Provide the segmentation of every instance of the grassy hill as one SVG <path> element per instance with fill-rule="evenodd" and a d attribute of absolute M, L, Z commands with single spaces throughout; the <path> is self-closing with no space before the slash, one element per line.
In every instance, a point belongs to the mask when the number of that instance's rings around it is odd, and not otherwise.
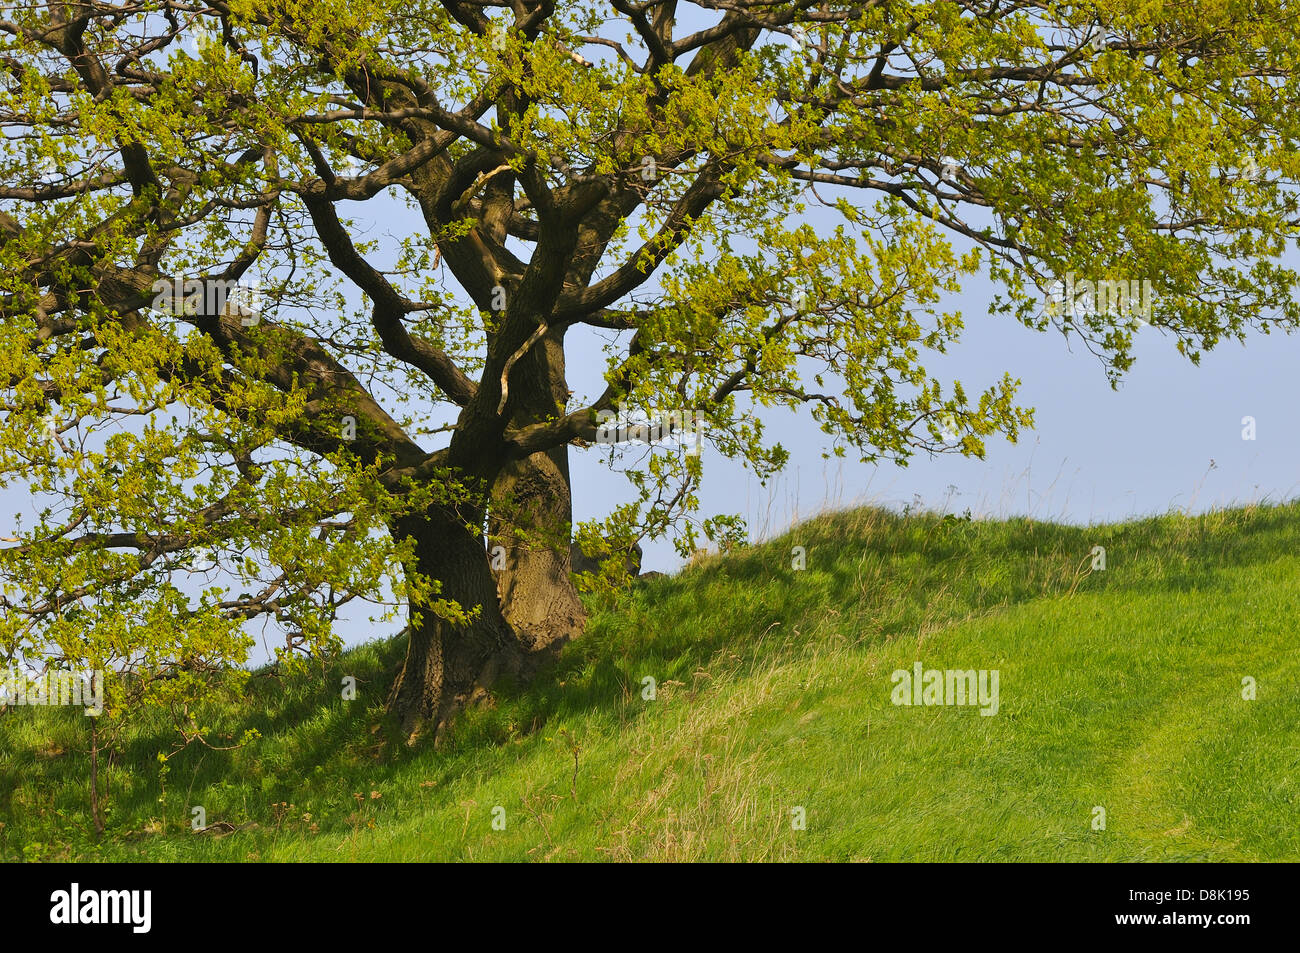
<path fill-rule="evenodd" d="M 7 859 L 248 860 L 1300 860 L 1300 506 L 1292 504 L 1080 528 L 1025 521 L 988 522 L 864 509 L 822 516 L 773 541 L 634 588 L 619 600 L 594 605 L 589 630 L 544 677 L 463 716 L 439 749 L 395 750 L 375 729 L 401 640 L 368 644 L 308 676 L 253 678 L 243 700 L 205 718 L 234 737 L 252 726 L 262 737 L 233 752 L 192 747 L 173 757 L 161 778 L 158 757 L 173 741 L 160 727 L 142 727 L 113 771 L 109 831 L 99 843 L 88 835 L 85 719 L 63 711 L 18 709 L 0 719 L 0 855 Z M 999 712 L 982 717 L 977 707 L 895 706 L 891 672 L 924 667 L 999 671 Z M 358 677 L 361 699 L 344 703 L 338 689 L 344 674 Z M 205 807 L 208 832 L 190 832 L 191 805 Z M 1090 551 L 1105 546 L 1107 569 L 1091 573 Z M 795 545 L 807 549 L 807 569 L 790 568 Z M 1242 699 L 1246 676 L 1256 679 L 1257 699 Z M 657 680 L 654 701 L 641 697 L 645 677 Z M 1093 829 L 1098 807 L 1105 809 L 1105 830 Z"/>

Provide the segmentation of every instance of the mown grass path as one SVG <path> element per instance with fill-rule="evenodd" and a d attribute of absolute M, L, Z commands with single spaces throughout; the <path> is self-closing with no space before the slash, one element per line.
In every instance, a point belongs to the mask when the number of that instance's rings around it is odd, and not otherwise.
<path fill-rule="evenodd" d="M 526 688 L 502 688 L 491 706 L 466 713 L 443 748 L 397 751 L 376 732 L 388 673 L 402 646 L 378 641 L 291 680 L 256 679 L 246 699 L 207 716 L 231 735 L 256 727 L 263 737 L 235 752 L 184 751 L 159 778 L 157 753 L 171 748 L 161 725 L 142 725 L 114 769 L 110 833 L 99 843 L 86 834 L 83 723 L 58 711 L 14 711 L 0 720 L 0 850 L 7 859 L 290 860 L 782 860 L 1300 860 L 1300 510 L 1294 504 L 1085 528 L 855 511 L 821 517 L 771 543 L 725 557 L 596 605 L 588 634 L 567 649 L 559 667 Z M 919 661 L 927 668 L 999 671 L 999 713 L 982 717 L 977 707 L 894 705 L 890 673 Z M 361 699 L 343 703 L 336 688 L 343 673 L 359 678 Z M 203 805 L 210 830 L 190 832 L 192 806 Z M 1093 546 L 1106 547 L 1106 570 L 1090 571 Z M 807 549 L 807 569 L 790 568 L 795 545 Z M 1246 676 L 1255 679 L 1257 698 L 1242 698 Z"/>

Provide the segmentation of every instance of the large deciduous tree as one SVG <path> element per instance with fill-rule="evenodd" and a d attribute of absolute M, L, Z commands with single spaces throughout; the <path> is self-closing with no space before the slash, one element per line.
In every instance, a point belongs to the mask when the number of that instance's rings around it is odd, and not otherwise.
<path fill-rule="evenodd" d="M 842 452 L 903 462 L 918 449 L 982 454 L 985 439 L 1029 424 L 1008 376 L 975 393 L 933 377 L 920 361 L 956 339 L 963 323 L 945 304 L 966 277 L 983 273 L 999 287 L 993 313 L 1082 342 L 1117 376 L 1130 365 L 1133 333 L 1163 334 L 1192 359 L 1224 338 L 1297 322 L 1293 273 L 1279 260 L 1295 234 L 1298 19 L 1283 0 L 827 2 L 820 0 L 345 0 L 128 1 L 11 4 L 0 23 L 0 273 L 1 480 L 39 501 L 0 553 L 0 637 L 6 656 L 59 664 L 181 666 L 243 657 L 250 623 L 271 619 L 288 632 L 289 647 L 325 645 L 341 606 L 359 597 L 410 610 L 409 651 L 388 702 L 409 733 L 440 723 L 478 690 L 582 630 L 583 611 L 570 575 L 570 451 L 613 454 L 601 426 L 617 406 L 639 419 L 702 414 L 710 446 L 769 475 L 786 456 L 762 434 L 763 408 L 805 408 Z M 628 469 L 638 495 L 603 527 L 619 544 L 675 531 L 695 505 L 701 459 L 668 442 Z M 577 339 L 605 353 L 604 390 L 574 395 L 565 362 Z"/>

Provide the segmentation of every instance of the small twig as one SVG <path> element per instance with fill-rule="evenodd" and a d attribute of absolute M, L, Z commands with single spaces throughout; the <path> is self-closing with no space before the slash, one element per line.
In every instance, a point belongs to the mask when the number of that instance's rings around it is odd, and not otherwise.
<path fill-rule="evenodd" d="M 458 214 L 468 209 L 472 200 L 486 185 L 490 180 L 501 173 L 511 171 L 511 165 L 503 164 L 492 170 L 481 173 L 471 185 L 465 191 L 455 203 L 452 210 Z"/>
<path fill-rule="evenodd" d="M 564 736 L 570 745 L 574 761 L 574 768 L 571 783 L 571 797 L 576 803 L 576 785 L 579 769 L 579 757 L 580 747 L 566 729 L 561 728 L 559 733 Z"/>
<path fill-rule="evenodd" d="M 504 411 L 508 396 L 508 376 L 515 363 L 527 352 L 538 339 L 548 331 L 548 325 L 543 321 L 518 350 L 514 352 L 505 364 L 500 380 L 501 388 L 501 395 L 497 411 L 499 415 Z"/>
<path fill-rule="evenodd" d="M 1075 593 L 1080 582 L 1092 573 L 1091 566 L 1085 572 L 1082 567 L 1092 559 L 1091 553 L 1085 557 L 1075 575 L 1071 586 L 1067 594 L 1066 598 L 1072 598 Z"/>
<path fill-rule="evenodd" d="M 525 808 L 533 817 L 541 827 L 551 847 L 554 848 L 555 844 L 547 826 L 543 820 L 539 812 L 533 808 L 530 798 L 526 797 L 523 800 Z"/>

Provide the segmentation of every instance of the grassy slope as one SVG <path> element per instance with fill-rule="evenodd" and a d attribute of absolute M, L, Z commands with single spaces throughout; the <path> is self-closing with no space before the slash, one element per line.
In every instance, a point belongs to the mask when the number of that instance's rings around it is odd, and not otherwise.
<path fill-rule="evenodd" d="M 558 670 L 463 717 L 443 748 L 394 753 L 372 733 L 401 644 L 377 642 L 350 653 L 329 671 L 287 682 L 256 678 L 245 702 L 210 719 L 229 732 L 256 726 L 264 737 L 235 753 L 190 749 L 174 757 L 161 794 L 156 753 L 171 746 L 164 731 L 141 731 L 114 777 L 109 836 L 97 846 L 86 834 L 85 720 L 64 712 L 21 710 L 0 720 L 0 845 L 3 858 L 195 860 L 689 859 L 984 860 L 1300 860 L 1300 663 L 1295 631 L 1300 614 L 1300 506 L 1294 504 L 1080 529 L 1024 521 L 974 522 L 862 510 L 824 516 L 765 546 L 638 587 L 618 604 L 597 606 L 587 636 L 567 649 Z M 927 667 L 1000 669 L 1001 712 L 982 718 L 974 708 L 895 707 L 889 674 L 920 659 Z M 190 804 L 238 830 L 189 833 Z M 343 673 L 359 677 L 363 698 L 346 704 L 337 697 Z M 1108 570 L 1080 577 L 1095 543 L 1107 547 Z M 790 570 L 793 545 L 807 547 L 808 569 Z M 1258 679 L 1258 700 L 1242 700 L 1241 679 Z M 657 699 L 641 699 L 642 677 L 658 679 Z M 1093 807 L 1106 808 L 1107 830 L 1092 831 Z M 791 808 L 806 810 L 807 830 L 792 830 Z M 504 807 L 505 830 L 492 830 L 492 810 Z"/>

